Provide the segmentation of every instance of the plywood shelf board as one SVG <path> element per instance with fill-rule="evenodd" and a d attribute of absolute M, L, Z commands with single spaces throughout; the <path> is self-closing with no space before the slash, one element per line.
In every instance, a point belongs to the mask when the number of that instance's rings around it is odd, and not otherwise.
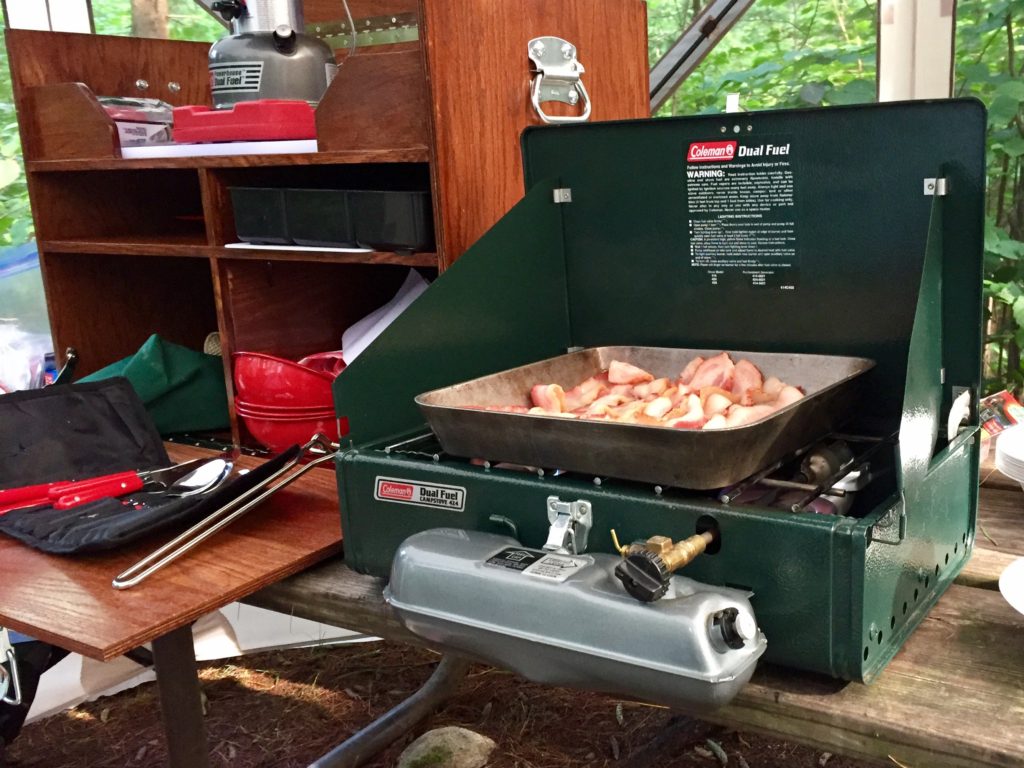
<path fill-rule="evenodd" d="M 190 169 L 203 168 L 238 168 L 284 166 L 358 164 L 377 163 L 426 163 L 430 157 L 426 146 L 415 146 L 403 148 L 372 150 L 344 150 L 314 153 L 188 158 L 162 158 L 140 159 L 105 158 L 29 161 L 26 165 L 28 172 L 35 173 L 104 170 Z"/>

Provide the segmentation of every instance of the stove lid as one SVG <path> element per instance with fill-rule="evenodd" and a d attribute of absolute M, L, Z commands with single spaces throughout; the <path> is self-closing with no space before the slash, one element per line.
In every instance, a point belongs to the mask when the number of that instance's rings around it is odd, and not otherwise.
<path fill-rule="evenodd" d="M 555 176 L 573 200 L 563 207 L 570 326 L 574 344 L 725 348 L 860 356 L 877 360 L 872 397 L 897 413 L 901 407 L 909 347 L 932 213 L 941 213 L 941 314 L 946 380 L 977 388 L 982 350 L 981 327 L 985 110 L 978 100 L 964 99 L 626 121 L 527 129 L 522 140 L 527 186 Z"/>

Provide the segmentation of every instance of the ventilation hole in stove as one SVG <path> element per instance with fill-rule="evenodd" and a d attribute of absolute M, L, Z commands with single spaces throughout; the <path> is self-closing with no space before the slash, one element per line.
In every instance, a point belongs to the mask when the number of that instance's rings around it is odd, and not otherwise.
<path fill-rule="evenodd" d="M 944 560 L 944 564 L 948 564 L 949 560 L 949 553 L 946 553 Z"/>
<path fill-rule="evenodd" d="M 908 603 L 904 602 L 902 606 L 902 611 L 903 615 L 906 615 L 908 608 Z"/>
<path fill-rule="evenodd" d="M 894 629 L 896 621 L 896 617 L 895 616 L 891 616 L 890 621 L 890 629 Z"/>
<path fill-rule="evenodd" d="M 879 631 L 878 634 L 877 638 L 877 642 L 880 646 L 881 645 L 883 641 L 883 632 Z"/>
<path fill-rule="evenodd" d="M 918 600 L 919 596 L 919 591 L 916 587 L 913 594 L 914 599 L 915 603 Z"/>
<path fill-rule="evenodd" d="M 925 576 L 924 583 L 926 589 L 929 587 L 930 583 L 930 576 Z"/>
<path fill-rule="evenodd" d="M 938 564 L 936 564 L 935 569 L 935 575 L 938 576 L 940 572 L 940 565 Z"/>
<path fill-rule="evenodd" d="M 863 658 L 865 662 L 868 659 L 869 653 L 869 647 L 865 646 L 863 653 Z"/>
<path fill-rule="evenodd" d="M 955 542 L 954 545 L 954 549 L 953 551 L 955 555 L 958 551 L 959 545 L 960 544 Z"/>
<path fill-rule="evenodd" d="M 962 535 L 962 542 L 965 546 L 966 545 L 968 536 L 966 532 Z"/>
<path fill-rule="evenodd" d="M 706 547 L 705 554 L 710 555 L 715 555 L 721 550 L 722 540 L 720 528 L 716 519 L 709 515 L 703 515 L 697 520 L 695 528 L 697 534 L 701 534 L 709 531 L 713 533 L 714 537 L 714 541 Z"/>

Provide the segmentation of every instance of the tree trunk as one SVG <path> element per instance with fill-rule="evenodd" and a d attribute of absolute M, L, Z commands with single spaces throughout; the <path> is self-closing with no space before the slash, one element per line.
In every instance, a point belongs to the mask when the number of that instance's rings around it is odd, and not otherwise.
<path fill-rule="evenodd" d="M 168 35 L 168 0 L 131 0 L 132 36 L 137 37 L 166 39 Z"/>

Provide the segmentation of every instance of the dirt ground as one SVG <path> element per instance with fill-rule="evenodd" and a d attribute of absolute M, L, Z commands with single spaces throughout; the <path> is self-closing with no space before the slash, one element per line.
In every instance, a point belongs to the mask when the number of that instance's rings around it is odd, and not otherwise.
<path fill-rule="evenodd" d="M 664 709 L 596 694 L 531 684 L 512 674 L 482 666 L 474 668 L 458 695 L 420 728 L 367 765 L 390 768 L 404 747 L 424 729 L 457 724 L 493 738 L 498 746 L 489 764 L 492 768 L 691 767 L 714 768 L 725 764 L 742 768 L 868 768 L 876 765 L 695 721 Z M 425 681 L 439 657 L 427 651 L 379 643 L 326 648 L 279 651 L 201 665 L 200 675 L 207 702 L 207 723 L 213 766 L 237 768 L 302 768 L 403 699 Z M 6 754 L 11 768 L 133 768 L 166 764 L 156 685 L 148 684 L 27 726 Z"/>

